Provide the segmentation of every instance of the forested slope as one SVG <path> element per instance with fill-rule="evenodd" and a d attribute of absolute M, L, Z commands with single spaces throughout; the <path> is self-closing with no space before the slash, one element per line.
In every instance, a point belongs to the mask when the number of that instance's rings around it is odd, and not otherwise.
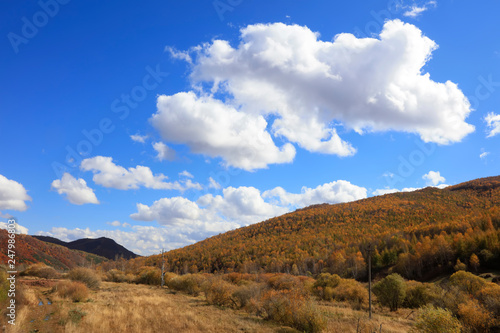
<path fill-rule="evenodd" d="M 348 203 L 333 205 L 316 205 L 259 223 L 222 234 L 183 248 L 168 252 L 165 256 L 169 270 L 177 272 L 228 272 L 232 271 L 251 272 L 256 271 L 306 273 L 316 274 L 325 271 L 362 280 L 366 276 L 367 245 L 372 244 L 374 251 L 372 260 L 375 271 L 383 271 L 390 269 L 412 279 L 427 279 L 444 272 L 452 271 L 456 264 L 465 264 L 474 269 L 489 268 L 500 268 L 500 177 L 490 177 L 476 180 L 443 189 L 427 188 L 413 192 L 389 194 Z M 157 255 L 143 259 L 147 265 L 158 264 L 160 259 Z"/>

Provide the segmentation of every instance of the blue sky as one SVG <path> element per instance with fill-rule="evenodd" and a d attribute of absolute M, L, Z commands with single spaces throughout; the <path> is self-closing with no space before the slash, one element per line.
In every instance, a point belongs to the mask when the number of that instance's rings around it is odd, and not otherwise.
<path fill-rule="evenodd" d="M 17 217 L 22 233 L 51 235 L 65 240 L 107 236 L 139 254 L 158 253 L 162 248 L 173 249 L 231 229 L 255 223 L 318 202 L 340 203 L 391 192 L 434 186 L 442 187 L 481 177 L 498 175 L 500 127 L 500 28 L 497 17 L 500 7 L 498 1 L 471 3 L 446 0 L 430 1 L 355 1 L 339 3 L 328 1 L 264 1 L 256 0 L 112 2 L 67 0 L 33 2 L 2 1 L 1 5 L 0 100 L 0 227 L 12 216 Z"/>

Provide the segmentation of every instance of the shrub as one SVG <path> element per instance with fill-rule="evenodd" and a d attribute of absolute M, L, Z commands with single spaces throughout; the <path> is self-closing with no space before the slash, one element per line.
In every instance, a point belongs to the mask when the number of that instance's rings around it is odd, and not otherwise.
<path fill-rule="evenodd" d="M 340 282 L 341 278 L 336 274 L 332 275 L 329 273 L 321 273 L 313 285 L 313 290 L 316 295 L 325 300 L 333 300 L 333 288 L 337 287 Z"/>
<path fill-rule="evenodd" d="M 135 282 L 137 278 L 135 275 L 131 274 L 126 274 L 122 271 L 116 269 L 112 269 L 105 274 L 104 279 L 107 281 L 111 282 L 124 283 L 122 282 L 130 283 Z"/>
<path fill-rule="evenodd" d="M 489 328 L 494 324 L 494 318 L 493 314 L 486 309 L 475 299 L 469 299 L 464 303 L 458 304 L 458 313 L 459 317 L 465 326 L 471 330 L 475 332 L 489 332 Z"/>
<path fill-rule="evenodd" d="M 462 271 L 458 271 L 450 277 L 450 281 L 451 285 L 456 286 L 463 291 L 468 293 L 472 295 L 476 295 L 485 285 L 487 281 L 469 272 Z"/>
<path fill-rule="evenodd" d="M 42 263 L 38 263 L 28 267 L 25 271 L 23 271 L 21 275 L 29 276 L 33 276 L 41 278 L 50 279 L 58 278 L 59 277 L 59 273 L 52 267 L 46 265 Z"/>
<path fill-rule="evenodd" d="M 261 312 L 266 318 L 282 324 L 290 326 L 304 332 L 320 332 L 325 328 L 326 322 L 319 312 L 315 305 L 301 294 L 290 290 L 270 290 L 262 296 L 261 303 L 262 308 Z"/>
<path fill-rule="evenodd" d="M 349 302 L 352 307 L 356 309 L 360 309 L 368 300 L 368 290 L 360 283 L 353 279 L 341 279 L 340 282 L 336 288 L 333 288 L 333 298 L 338 301 L 345 301 Z"/>
<path fill-rule="evenodd" d="M 82 282 L 88 287 L 92 289 L 96 289 L 99 288 L 101 281 L 100 277 L 97 274 L 94 270 L 87 268 L 79 267 L 73 269 L 69 272 L 68 277 L 70 280 Z"/>
<path fill-rule="evenodd" d="M 406 285 L 404 280 L 398 273 L 394 273 L 389 275 L 374 285 L 373 290 L 374 293 L 381 304 L 390 308 L 391 311 L 396 311 L 402 304 L 405 298 L 406 294 Z"/>
<path fill-rule="evenodd" d="M 233 297 L 238 303 L 240 308 L 243 308 L 250 304 L 252 299 L 258 300 L 261 296 L 266 287 L 263 283 L 252 282 L 245 285 L 240 285 L 242 286 L 237 287 L 233 293 Z"/>
<path fill-rule="evenodd" d="M 88 298 L 89 291 L 87 287 L 84 283 L 76 281 L 69 281 L 63 280 L 56 285 L 53 290 L 61 297 L 66 298 L 70 298 L 74 302 L 82 302 Z"/>
<path fill-rule="evenodd" d="M 448 284 L 444 284 L 442 288 L 438 288 L 438 292 L 432 303 L 437 306 L 451 310 L 454 315 L 456 315 L 458 310 L 458 305 L 467 301 L 471 296 L 463 291 L 459 287 Z"/>
<path fill-rule="evenodd" d="M 251 281 L 255 281 L 255 275 L 253 274 L 246 274 L 234 272 L 224 275 L 224 279 L 236 285 L 244 284 L 249 282 Z"/>
<path fill-rule="evenodd" d="M 136 283 L 150 285 L 157 285 L 157 286 L 161 285 L 161 270 L 158 268 L 150 266 L 144 266 L 146 267 L 142 267 L 137 278 L 136 279 Z"/>
<path fill-rule="evenodd" d="M 433 287 L 433 285 L 425 284 L 420 282 L 414 281 L 406 281 L 406 296 L 404 300 L 403 305 L 408 308 L 419 308 L 431 302 L 435 297 Z"/>
<path fill-rule="evenodd" d="M 233 293 L 236 289 L 235 286 L 225 281 L 219 277 L 214 277 L 209 279 L 204 282 L 202 287 L 206 297 L 207 303 L 215 305 L 229 307 L 238 307 L 238 305 L 233 297 Z"/>
<path fill-rule="evenodd" d="M 116 269 L 112 269 L 105 274 L 105 280 L 111 282 L 119 282 L 117 283 L 126 282 L 127 280 L 126 275 L 121 271 Z"/>
<path fill-rule="evenodd" d="M 296 277 L 292 275 L 286 274 L 277 274 L 269 278 L 268 282 L 267 282 L 270 287 L 277 290 L 292 290 L 303 289 L 303 286 L 300 280 Z"/>
<path fill-rule="evenodd" d="M 194 296 L 198 296 L 201 290 L 201 286 L 205 279 L 203 275 L 197 274 L 187 274 L 180 276 L 176 276 L 172 278 L 168 281 L 167 286 L 171 289 L 179 291 L 182 291 Z"/>
<path fill-rule="evenodd" d="M 479 293 L 478 298 L 485 307 L 490 311 L 498 318 L 500 318 L 500 286 L 493 283 L 488 283 Z"/>
<path fill-rule="evenodd" d="M 436 308 L 431 305 L 421 308 L 417 316 L 414 331 L 418 332 L 427 333 L 460 333 L 462 326 L 459 321 L 459 320 L 454 317 L 450 311 L 440 308 Z"/>

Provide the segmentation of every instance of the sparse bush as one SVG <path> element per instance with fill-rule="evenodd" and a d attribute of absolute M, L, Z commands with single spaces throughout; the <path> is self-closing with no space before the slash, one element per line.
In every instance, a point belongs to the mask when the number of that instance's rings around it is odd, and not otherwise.
<path fill-rule="evenodd" d="M 28 267 L 26 270 L 21 273 L 21 275 L 27 276 L 31 276 L 48 279 L 52 279 L 57 278 L 59 277 L 59 273 L 52 267 L 46 265 L 42 263 L 38 263 Z"/>
<path fill-rule="evenodd" d="M 402 304 L 405 298 L 406 294 L 406 285 L 404 279 L 398 273 L 394 273 L 389 275 L 374 285 L 373 290 L 374 293 L 381 304 L 390 308 L 391 311 L 396 311 Z"/>
<path fill-rule="evenodd" d="M 203 283 L 202 288 L 205 294 L 206 299 L 208 303 L 219 306 L 232 307 L 238 307 L 238 305 L 233 297 L 233 292 L 235 291 L 236 287 L 230 283 L 225 281 L 220 277 L 215 277 L 208 279 Z"/>
<path fill-rule="evenodd" d="M 71 281 L 63 280 L 58 283 L 53 289 L 60 297 L 67 298 L 71 299 L 74 302 L 80 302 L 85 301 L 88 297 L 89 291 L 87 287 L 84 283 L 77 281 Z"/>
<path fill-rule="evenodd" d="M 68 311 L 68 320 L 69 320 L 75 324 L 78 324 L 87 314 L 81 310 L 79 309 L 73 309 Z"/>
<path fill-rule="evenodd" d="M 96 289 L 99 288 L 101 281 L 100 277 L 97 274 L 94 270 L 87 268 L 79 267 L 73 269 L 69 272 L 68 277 L 70 280 L 82 282 L 88 287 L 92 289 Z"/>
<path fill-rule="evenodd" d="M 269 290 L 262 296 L 261 303 L 261 312 L 266 318 L 282 324 L 290 326 L 304 332 L 321 332 L 326 326 L 326 322 L 312 301 L 306 298 L 302 294 L 289 290 Z"/>
<path fill-rule="evenodd" d="M 201 290 L 201 286 L 205 280 L 204 276 L 200 274 L 187 274 L 180 276 L 176 276 L 172 278 L 168 281 L 167 286 L 171 289 L 179 291 L 182 291 L 194 296 L 198 296 Z"/>
<path fill-rule="evenodd" d="M 429 333 L 460 333 L 462 326 L 459 321 L 459 320 L 454 317 L 450 311 L 445 309 L 440 308 L 436 308 L 432 305 L 421 308 L 417 316 L 414 331 L 416 332 Z"/>

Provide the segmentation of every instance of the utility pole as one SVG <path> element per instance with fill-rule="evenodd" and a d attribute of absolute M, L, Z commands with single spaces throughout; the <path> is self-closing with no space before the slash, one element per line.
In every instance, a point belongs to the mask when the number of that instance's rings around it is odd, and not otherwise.
<path fill-rule="evenodd" d="M 368 246 L 368 273 L 369 299 L 369 317 L 370 321 L 372 317 L 372 306 L 371 287 L 371 250 L 372 252 L 371 242 Z"/>
<path fill-rule="evenodd" d="M 164 249 L 162 249 L 162 258 L 161 275 L 161 286 L 163 289 L 164 285 L 165 281 L 164 282 L 165 268 L 164 251 Z"/>

